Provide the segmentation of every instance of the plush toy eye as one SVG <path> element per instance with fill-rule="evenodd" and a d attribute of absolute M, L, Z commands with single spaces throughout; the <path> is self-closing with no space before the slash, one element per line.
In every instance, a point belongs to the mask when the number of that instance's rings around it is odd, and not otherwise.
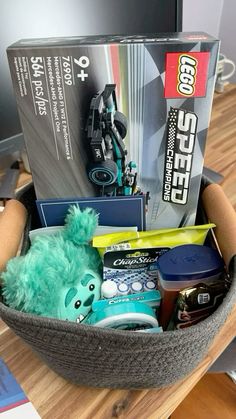
<path fill-rule="evenodd" d="M 74 306 L 77 310 L 80 306 L 81 304 L 81 301 L 79 300 L 77 300 L 74 305 Z"/>
<path fill-rule="evenodd" d="M 89 286 L 89 290 L 92 291 L 94 290 L 95 286 L 96 285 L 92 284 Z"/>

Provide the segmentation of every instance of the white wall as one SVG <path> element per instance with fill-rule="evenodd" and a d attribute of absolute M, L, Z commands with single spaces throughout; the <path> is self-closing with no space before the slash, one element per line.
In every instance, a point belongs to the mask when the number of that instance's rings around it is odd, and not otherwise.
<path fill-rule="evenodd" d="M 220 39 L 221 41 L 221 52 L 236 63 L 236 0 L 183 0 L 183 31 L 204 31 Z M 236 83 L 236 72 L 229 82 Z M 226 66 L 226 74 L 228 70 Z"/>
<path fill-rule="evenodd" d="M 203 31 L 208 33 L 213 36 L 217 37 L 219 36 L 220 26 L 222 11 L 224 5 L 224 0 L 183 0 L 183 31 Z M 233 3 L 236 0 L 229 0 Z M 225 2 L 229 1 L 227 0 Z"/>
<path fill-rule="evenodd" d="M 221 20 L 220 24 L 219 37 L 221 40 L 221 52 L 236 63 L 236 0 L 224 0 L 224 4 L 223 7 Z M 230 80 L 230 82 L 236 83 L 236 72 Z M 227 67 L 226 70 L 227 72 Z"/>

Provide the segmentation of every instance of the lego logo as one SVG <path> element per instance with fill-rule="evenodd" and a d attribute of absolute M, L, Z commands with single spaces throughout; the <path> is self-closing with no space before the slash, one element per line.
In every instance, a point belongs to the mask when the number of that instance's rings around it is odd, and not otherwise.
<path fill-rule="evenodd" d="M 196 79 L 198 60 L 193 57 L 189 55 L 184 54 L 179 56 L 178 77 L 178 81 L 177 90 L 179 94 L 183 95 L 188 97 L 194 95 L 195 89 Z"/>
<path fill-rule="evenodd" d="M 206 91 L 208 78 L 208 69 L 210 57 L 210 51 L 180 51 L 178 52 L 167 52 L 166 57 L 165 69 L 164 94 L 165 98 L 181 98 L 203 97 L 206 95 Z"/>

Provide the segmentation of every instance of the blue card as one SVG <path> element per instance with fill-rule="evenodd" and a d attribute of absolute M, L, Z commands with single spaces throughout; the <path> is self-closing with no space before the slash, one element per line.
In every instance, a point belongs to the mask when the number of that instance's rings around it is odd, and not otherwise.
<path fill-rule="evenodd" d="M 83 209 L 87 207 L 93 208 L 99 215 L 99 225 L 115 226 L 120 227 L 126 227 L 137 226 L 138 230 L 142 231 L 146 229 L 145 207 L 146 199 L 145 195 L 134 195 L 132 196 L 100 197 L 61 199 L 57 199 L 37 200 L 36 203 L 42 225 L 43 227 L 63 225 L 67 211 L 70 205 L 75 204 L 79 204 L 80 208 Z"/>
<path fill-rule="evenodd" d="M 0 415 L 4 411 L 8 410 L 25 403 L 28 403 L 28 399 L 22 389 L 8 369 L 6 365 L 0 357 Z"/>

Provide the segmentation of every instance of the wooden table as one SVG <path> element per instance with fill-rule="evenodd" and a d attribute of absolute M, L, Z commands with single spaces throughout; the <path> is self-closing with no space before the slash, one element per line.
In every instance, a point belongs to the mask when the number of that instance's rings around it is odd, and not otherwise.
<path fill-rule="evenodd" d="M 109 418 L 146 419 L 167 419 L 205 373 L 209 367 L 223 351 L 235 336 L 236 312 L 236 306 L 232 312 L 214 341 L 203 361 L 188 377 L 174 385 L 161 390 L 135 390 L 137 391 L 99 389 L 80 387 L 70 384 L 50 370 L 42 362 L 4 323 L 0 321 L 0 354 L 17 379 L 43 419 L 105 419 Z M 205 164 L 215 170 L 219 170 L 224 176 L 222 187 L 236 209 L 236 157 L 235 148 L 236 120 L 235 115 L 236 85 L 226 87 L 226 92 L 221 95 L 216 95 L 214 105 L 206 152 Z"/>

